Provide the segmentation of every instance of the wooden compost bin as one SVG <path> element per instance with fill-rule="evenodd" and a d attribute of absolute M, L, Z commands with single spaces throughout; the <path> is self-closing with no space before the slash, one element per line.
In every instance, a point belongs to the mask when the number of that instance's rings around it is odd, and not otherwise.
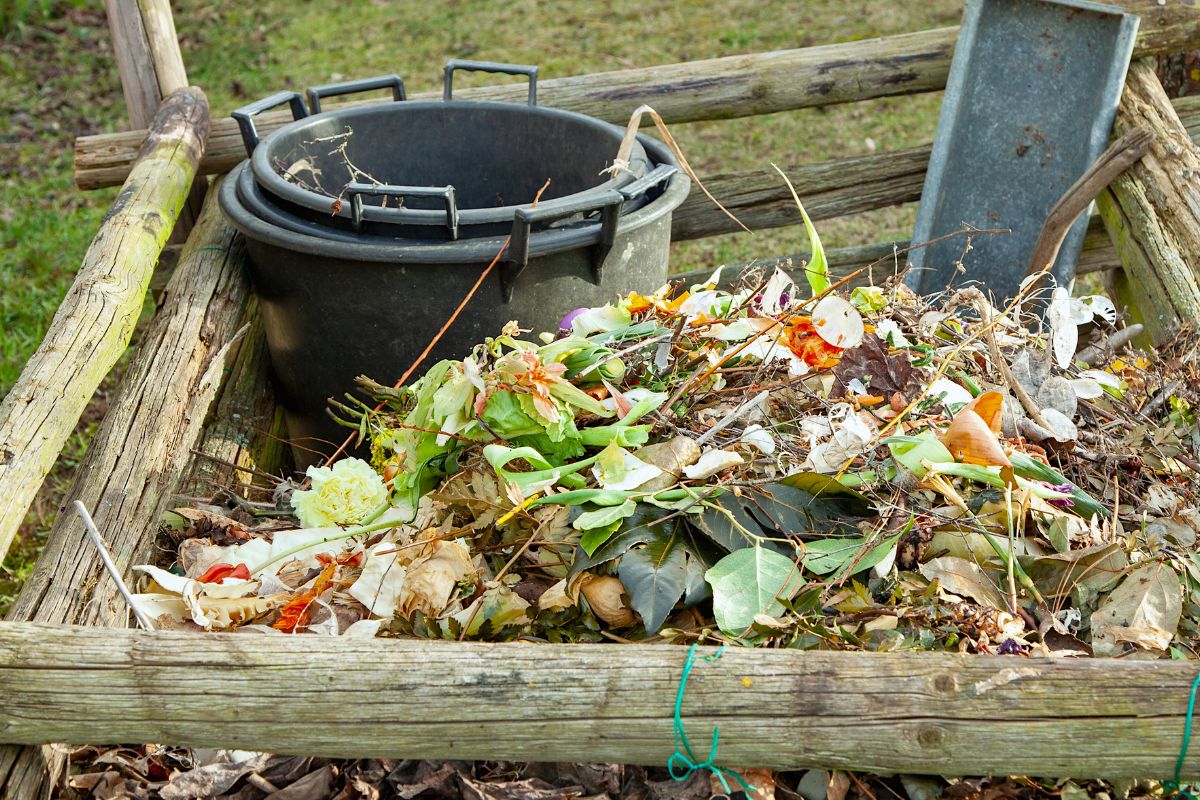
<path fill-rule="evenodd" d="M 271 395 L 262 325 L 243 268 L 245 252 L 202 176 L 225 172 L 244 156 L 234 123 L 209 119 L 202 93 L 188 89 L 167 0 L 106 0 L 131 121 L 140 129 L 159 109 L 152 129 L 85 137 L 77 141 L 76 180 L 81 189 L 124 184 L 42 346 L 0 408 L 0 557 L 91 394 L 125 347 L 171 227 L 187 239 L 37 564 L 0 633 L 0 798 L 37 798 L 62 773 L 63 750 L 43 746 L 55 742 L 153 742 L 325 756 L 581 761 L 664 764 L 672 751 L 672 710 L 686 650 L 654 645 L 547 645 L 204 635 L 130 630 L 128 612 L 69 505 L 79 499 L 91 509 L 121 571 L 153 559 L 161 514 L 210 480 L 235 485 L 246 478 L 229 464 L 271 472 L 283 462 L 280 416 Z M 736 649 L 691 676 L 683 717 L 701 739 L 720 722 L 722 763 L 780 768 L 824 767 L 884 772 L 1111 777 L 1170 776 L 1179 747 L 1195 663 L 1096 659 L 1069 661 L 935 654 L 875 654 Z M 636 106 L 648 102 L 671 123 L 737 117 L 943 89 L 958 29 L 947 28 L 866 41 L 541 81 L 542 102 L 623 124 Z M 1188 136 L 1200 136 L 1200 98 L 1167 102 L 1146 63 L 1134 64 L 1118 124 L 1154 117 L 1160 139 L 1144 165 L 1123 175 L 1101 205 L 1121 255 L 1098 220 L 1088 234 L 1082 272 L 1129 267 L 1118 283 L 1156 299 L 1164 285 L 1174 317 L 1195 322 L 1198 251 L 1182 236 L 1191 188 L 1171 184 L 1171 158 L 1198 158 Z M 924 146 L 785 169 L 815 220 L 918 200 L 931 147 Z M 754 170 L 704 178 L 711 191 L 752 229 L 800 222 L 786 188 L 772 171 Z M 1124 4 L 1142 18 L 1135 59 L 1200 47 L 1200 8 L 1177 1 L 1133 0 Z M 674 239 L 691 239 L 733 231 L 732 222 L 696 192 L 674 216 Z M 893 251 L 891 244 L 831 251 L 830 264 L 840 275 Z M 517 88 L 466 89 L 462 97 L 510 99 Z M 1200 755 L 1188 755 L 1184 774 L 1200 777 Z M 273 131 L 287 115 L 267 114 L 259 130 Z"/>

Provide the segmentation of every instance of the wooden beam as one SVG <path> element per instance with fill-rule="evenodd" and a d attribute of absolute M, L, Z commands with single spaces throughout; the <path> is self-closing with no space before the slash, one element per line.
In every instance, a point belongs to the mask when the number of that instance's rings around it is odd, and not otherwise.
<path fill-rule="evenodd" d="M 487 644 L 405 640 L 147 632 L 4 623 L 0 628 L 0 740 L 30 744 L 53 742 L 151 742 L 174 746 L 234 748 L 340 758 L 368 757 L 664 764 L 674 749 L 671 716 L 687 648 L 658 645 L 595 645 Z M 705 754 L 712 727 L 720 724 L 719 763 L 785 769 L 822 768 L 949 775 L 1009 774 L 1086 779 L 1172 775 L 1195 667 L 1187 662 L 1098 659 L 1063 660 L 914 653 L 846 653 L 729 647 L 716 662 L 700 662 L 689 678 L 682 714 L 690 738 Z M 1184 777 L 1200 776 L 1200 754 L 1193 750 L 1185 764 Z"/>
<path fill-rule="evenodd" d="M 277 405 L 272 385 L 264 326 L 256 296 L 251 296 L 242 321 L 246 331 L 231 362 L 228 374 L 209 420 L 195 449 L 197 453 L 185 469 L 177 494 L 189 496 L 210 496 L 220 488 L 233 490 L 243 498 L 253 500 L 271 500 L 270 492 L 263 493 L 270 483 L 254 473 L 276 474 L 289 458 L 282 407 Z"/>
<path fill-rule="evenodd" d="M 883 97 L 941 90 L 944 86 L 958 29 L 953 27 L 867 40 L 545 80 L 538 84 L 542 104 L 577 111 L 624 125 L 637 105 L 652 104 L 669 123 L 734 118 Z M 1200 40 L 1200 8 L 1176 0 L 1164 5 L 1155 0 L 1126 0 L 1125 9 L 1142 16 L 1135 55 L 1154 55 L 1187 50 Z M 80 137 L 76 141 L 76 183 L 82 190 L 118 184 L 139 141 L 137 132 Z M 215 121 L 209 156 L 203 166 L 205 174 L 226 172 L 246 156 L 234 120 L 223 118 Z M 514 85 L 459 90 L 457 98 L 520 101 L 524 90 Z M 291 120 L 288 112 L 262 114 L 257 123 L 260 132 L 270 132 Z M 421 93 L 413 99 L 439 98 L 441 93 Z"/>
<path fill-rule="evenodd" d="M 784 169 L 812 219 L 828 219 L 919 200 L 932 146 L 925 145 L 884 154 L 866 155 L 790 167 Z M 800 223 L 801 219 L 787 186 L 772 168 L 701 177 L 705 185 L 721 203 L 753 230 L 776 228 Z M 694 185 L 693 190 L 672 216 L 672 241 L 688 240 L 740 231 L 739 227 Z"/>
<path fill-rule="evenodd" d="M 203 436 L 210 410 L 240 353 L 238 331 L 243 329 L 251 294 L 244 270 L 244 245 L 219 211 L 214 185 L 202 216 L 180 256 L 179 264 L 165 290 L 163 305 L 142 337 L 125 376 L 87 452 L 35 568 L 10 611 L 10 620 L 81 624 L 108 627 L 126 624 L 127 610 L 95 551 L 87 544 L 80 520 L 70 509 L 74 500 L 81 500 L 91 511 L 119 569 L 127 574 L 131 565 L 153 561 L 162 513 L 172 507 L 176 488 Z M 0 799 L 41 797 L 38 787 L 48 771 L 56 775 L 62 757 L 38 748 L 0 747 Z"/>
<path fill-rule="evenodd" d="M 1149 59 L 1131 63 L 1114 128 L 1118 135 L 1141 126 L 1151 129 L 1155 137 L 1146 156 L 1117 178 L 1098 201 L 1099 210 L 1124 264 L 1131 292 L 1152 341 L 1158 345 L 1177 339 L 1182 328 L 1200 329 L 1200 152 L 1167 98 Z"/>
<path fill-rule="evenodd" d="M 88 250 L 73 284 L 59 308 L 44 339 L 0 407 L 0 559 L 4 555 L 33 498 L 98 385 L 127 347 L 143 304 L 154 267 L 184 203 L 204 147 L 209 121 L 207 102 L 199 88 L 176 91 L 163 105 L 131 174 Z"/>

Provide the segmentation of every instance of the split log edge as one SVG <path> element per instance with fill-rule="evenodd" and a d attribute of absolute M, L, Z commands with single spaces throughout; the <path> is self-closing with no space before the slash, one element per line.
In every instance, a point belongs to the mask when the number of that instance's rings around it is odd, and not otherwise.
<path fill-rule="evenodd" d="M 952 27 L 873 39 L 600 73 L 539 81 L 539 97 L 543 105 L 573 110 L 623 125 L 640 104 L 651 104 L 669 123 L 741 117 L 883 97 L 943 90 L 958 29 Z M 1156 0 L 1126 0 L 1125 10 L 1142 16 L 1134 56 L 1167 54 L 1189 49 L 1200 37 L 1200 10 L 1178 0 L 1162 5 Z M 76 183 L 82 189 L 118 184 L 139 141 L 137 132 L 81 137 L 76 142 Z M 203 174 L 225 173 L 245 157 L 245 150 L 233 119 L 221 118 L 215 121 L 209 155 L 202 167 Z M 456 98 L 523 102 L 522 86 L 494 86 L 459 90 Z M 292 119 L 287 111 L 262 114 L 255 122 L 261 133 L 269 133 Z M 439 99 L 441 92 L 413 94 L 414 99 Z"/>
<path fill-rule="evenodd" d="M 97 387 L 129 344 L 156 263 L 186 199 L 204 149 L 209 126 L 208 103 L 199 88 L 187 88 L 172 94 L 160 107 L 153 128 L 125 184 L 88 249 L 74 282 L 54 317 L 47 334 L 0 406 L 0 560 L 5 554 L 33 498 Z"/>
<path fill-rule="evenodd" d="M 1121 257 L 1133 296 L 1127 299 L 1136 304 L 1152 341 L 1158 346 L 1177 338 L 1182 328 L 1200 329 L 1200 189 L 1196 180 L 1200 175 L 1200 152 L 1164 92 L 1150 61 L 1144 60 L 1131 64 L 1114 125 L 1118 134 L 1143 125 L 1155 134 L 1148 153 L 1127 171 L 1117 177 L 1099 199 L 1098 208 Z"/>
<path fill-rule="evenodd" d="M 180 746 L 240 748 L 299 755 L 665 764 L 672 751 L 672 710 L 686 648 L 656 645 L 527 645 L 136 631 L 3 623 L 0 632 L 0 740 L 28 744 L 62 741 L 152 742 Z M 833 653 L 731 648 L 716 662 L 699 662 L 688 683 L 683 715 L 691 739 L 705 747 L 714 724 L 721 727 L 718 763 L 788 769 L 812 767 L 952 775 L 989 773 L 1078 778 L 1170 776 L 1178 750 L 1195 664 L 1169 661 L 1062 660 L 913 653 Z M 1200 753 L 1188 758 L 1184 777 L 1200 776 Z"/>

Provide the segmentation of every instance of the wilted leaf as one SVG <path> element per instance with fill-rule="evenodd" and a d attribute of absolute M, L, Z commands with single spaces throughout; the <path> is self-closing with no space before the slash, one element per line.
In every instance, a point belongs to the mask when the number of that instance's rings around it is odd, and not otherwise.
<path fill-rule="evenodd" d="M 923 371 L 913 367 L 908 356 L 902 352 L 892 354 L 884 341 L 874 333 L 868 333 L 858 347 L 846 351 L 832 371 L 841 384 L 835 388 L 834 400 L 845 395 L 844 385 L 855 379 L 861 380 L 872 394 L 889 397 L 897 391 L 909 398 L 915 396 L 922 387 Z"/>
<path fill-rule="evenodd" d="M 1176 633 L 1182 611 L 1182 587 L 1178 576 L 1172 568 L 1164 563 L 1155 561 L 1140 567 L 1125 577 L 1117 588 L 1103 598 L 1091 618 L 1093 648 L 1097 655 L 1111 656 L 1121 652 L 1120 643 L 1130 643 L 1146 649 L 1165 650 Z"/>
<path fill-rule="evenodd" d="M 1122 544 L 1115 543 L 1043 556 L 1018 556 L 1019 561 L 1040 592 L 1047 598 L 1059 597 L 1069 595 L 1076 584 L 1095 589 L 1102 589 L 1115 581 L 1128 565 L 1128 559 Z"/>
<path fill-rule="evenodd" d="M 970 598 L 980 603 L 998 610 L 1004 610 L 1008 607 L 1004 597 L 980 566 L 971 561 L 951 556 L 932 559 L 918 567 L 921 574 L 931 580 L 938 580 L 942 588 L 950 593 Z"/>
<path fill-rule="evenodd" d="M 597 576 L 585 574 L 580 581 L 580 590 L 596 616 L 613 627 L 626 627 L 636 622 L 636 617 L 624 598 L 626 589 L 621 580 L 612 576 Z"/>
<path fill-rule="evenodd" d="M 764 613 L 774 616 L 782 612 L 783 608 L 780 599 L 790 599 L 799 589 L 802 584 L 798 567 L 791 559 L 762 547 L 740 549 L 730 554 L 708 570 L 705 577 L 712 587 L 714 612 L 719 628 L 729 633 L 738 634 L 750 627 L 757 614 Z"/>

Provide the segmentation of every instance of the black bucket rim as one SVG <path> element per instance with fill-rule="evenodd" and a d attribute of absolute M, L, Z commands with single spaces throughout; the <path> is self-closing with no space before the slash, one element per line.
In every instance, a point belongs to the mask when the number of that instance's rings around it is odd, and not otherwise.
<path fill-rule="evenodd" d="M 313 211 L 321 217 L 335 216 L 349 220 L 353 218 L 349 202 L 334 210 L 334 197 L 309 191 L 284 179 L 272 164 L 271 144 L 284 134 L 291 135 L 297 131 L 332 118 L 347 119 L 379 114 L 410 113 L 447 108 L 484 111 L 500 110 L 569 120 L 609 130 L 618 145 L 625 133 L 624 129 L 600 119 L 576 112 L 547 107 L 492 101 L 450 100 L 424 100 L 386 103 L 334 109 L 298 119 L 274 131 L 259 142 L 249 159 L 255 180 L 267 195 Z M 641 135 L 636 139 L 643 149 L 635 148 L 630 158 L 632 172 L 623 171 L 584 191 L 545 201 L 539 208 L 554 210 L 594 195 L 598 196 L 622 187 L 642 176 L 650 168 Z M 445 212 L 438 210 L 385 208 L 364 204 L 361 218 L 372 222 L 396 225 L 441 225 L 446 218 Z M 458 213 L 459 226 L 488 225 L 507 222 L 521 204 L 488 208 L 459 208 Z"/>
<path fill-rule="evenodd" d="M 247 238 L 282 249 L 309 255 L 373 263 L 422 264 L 452 263 L 459 264 L 486 264 L 492 262 L 507 238 L 500 236 L 440 242 L 397 240 L 393 243 L 359 242 L 341 242 L 286 230 L 258 218 L 241 203 L 235 182 L 227 176 L 222 182 L 218 196 L 220 207 L 231 224 Z M 620 217 L 617 230 L 618 236 L 655 221 L 672 212 L 682 203 L 690 189 L 690 179 L 683 172 L 677 172 L 667 179 L 662 195 L 635 211 Z M 595 244 L 600 238 L 599 224 L 577 228 L 553 229 L 533 232 L 529 237 L 528 256 L 532 258 Z M 638 139 L 648 154 L 660 163 L 674 165 L 678 163 L 665 145 L 647 134 L 639 134 Z"/>
<path fill-rule="evenodd" d="M 306 217 L 294 214 L 276 204 L 255 180 L 248 161 L 242 161 L 229 172 L 227 179 L 235 184 L 238 200 L 248 213 L 272 225 L 301 234 L 334 241 L 351 243 L 370 242 L 389 244 L 394 242 L 416 244 L 414 243 L 447 241 L 443 239 L 418 239 L 402 236 L 389 236 L 372 232 L 357 233 L 342 227 L 326 225 Z M 621 214 L 626 216 L 635 212 L 649 202 L 646 191 L 626 200 L 622 207 Z M 468 239 L 495 237 L 494 231 L 485 236 L 465 235 L 461 227 L 456 242 Z M 547 207 L 539 203 L 539 208 Z"/>

